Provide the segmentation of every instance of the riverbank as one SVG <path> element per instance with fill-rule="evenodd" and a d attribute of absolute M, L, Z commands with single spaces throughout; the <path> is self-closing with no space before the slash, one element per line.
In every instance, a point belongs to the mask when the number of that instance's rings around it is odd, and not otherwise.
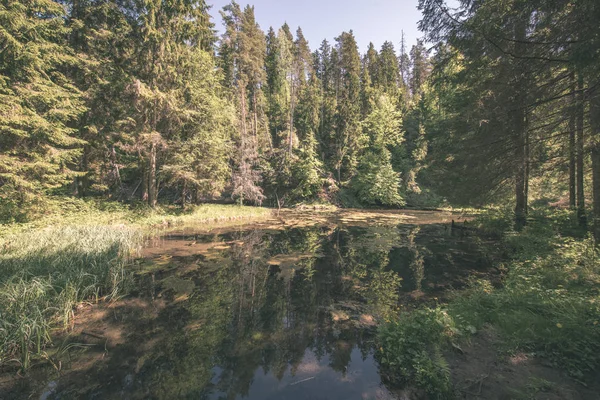
<path fill-rule="evenodd" d="M 512 231 L 510 213 L 485 213 L 470 225 L 478 229 L 501 237 L 505 261 L 495 266 L 503 276 L 501 286 L 485 280 L 472 280 L 466 290 L 455 293 L 447 303 L 406 313 L 381 328 L 379 338 L 380 350 L 378 356 L 390 380 L 402 385 L 416 387 L 431 398 L 537 398 L 542 392 L 546 398 L 592 398 L 593 391 L 583 385 L 597 385 L 600 367 L 600 264 L 594 241 L 578 230 L 571 212 L 545 209 L 533 212 L 528 226 L 521 232 Z"/>
<path fill-rule="evenodd" d="M 54 206 L 52 213 L 27 223 L 3 225 L 0 234 L 0 311 L 0 367 L 11 365 L 26 371 L 35 361 L 52 359 L 52 352 L 60 351 L 58 344 L 52 342 L 57 333 L 66 330 L 71 326 L 76 308 L 82 303 L 116 299 L 128 293 L 132 273 L 125 267 L 136 257 L 145 237 L 167 228 L 192 224 L 201 224 L 205 227 L 222 224 L 262 219 L 271 215 L 271 209 L 230 205 L 203 205 L 184 210 L 173 208 L 130 208 L 121 204 L 70 199 Z"/>

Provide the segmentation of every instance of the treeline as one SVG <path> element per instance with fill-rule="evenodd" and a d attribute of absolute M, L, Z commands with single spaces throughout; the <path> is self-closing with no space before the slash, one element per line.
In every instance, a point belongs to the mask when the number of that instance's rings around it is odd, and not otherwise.
<path fill-rule="evenodd" d="M 562 198 L 564 205 L 576 209 L 579 225 L 587 226 L 586 200 L 593 198 L 593 214 L 596 236 L 600 238 L 600 24 L 600 2 L 593 0 L 566 1 L 560 0 L 506 0 L 482 1 L 460 0 L 452 7 L 442 0 L 420 0 L 419 6 L 423 14 L 420 27 L 430 42 L 436 44 L 432 86 L 439 99 L 440 110 L 429 115 L 428 132 L 435 168 L 431 168 L 440 193 L 446 193 L 453 202 L 510 200 L 514 205 L 517 225 L 526 224 L 530 199 L 556 202 Z"/>
<path fill-rule="evenodd" d="M 141 0 L 123 1 L 90 0 L 76 1 L 0 1 L 0 212 L 4 220 L 25 218 L 30 209 L 42 206 L 47 195 L 103 196 L 122 201 L 143 201 L 154 207 L 159 202 L 185 204 L 229 197 L 240 202 L 286 206 L 297 202 L 324 201 L 347 205 L 373 205 L 400 206 L 421 192 L 416 180 L 428 152 L 422 118 L 428 91 L 426 80 L 431 70 L 428 52 L 420 41 L 407 53 L 403 37 L 399 53 L 389 41 L 378 51 L 372 44 L 362 58 L 352 32 L 344 32 L 331 44 L 326 40 L 313 52 L 299 27 L 294 35 L 286 24 L 265 34 L 255 20 L 253 7 L 242 8 L 234 1 L 222 10 L 224 34 L 218 39 L 206 2 Z"/>
<path fill-rule="evenodd" d="M 423 17 L 419 26 L 435 49 L 430 53 L 421 40 L 408 51 L 402 36 L 397 50 L 390 41 L 377 50 L 373 45 L 361 56 L 352 30 L 311 49 L 300 28 L 293 33 L 288 25 L 263 32 L 255 20 L 254 7 L 241 8 L 235 1 L 220 10 L 225 24 L 218 38 L 205 1 L 19 1 L 0 1 L 0 220 L 19 220 L 42 206 L 47 195 L 100 196 L 128 202 L 187 204 L 216 199 L 284 207 L 301 202 L 330 202 L 346 206 L 434 206 L 443 202 L 472 205 L 513 203 L 519 226 L 526 222 L 531 199 L 548 203 L 562 200 L 576 211 L 580 225 L 588 225 L 586 202 L 593 198 L 594 220 L 600 222 L 600 27 L 600 5 L 595 1 L 460 0 L 452 9 L 441 0 L 420 0 Z"/>

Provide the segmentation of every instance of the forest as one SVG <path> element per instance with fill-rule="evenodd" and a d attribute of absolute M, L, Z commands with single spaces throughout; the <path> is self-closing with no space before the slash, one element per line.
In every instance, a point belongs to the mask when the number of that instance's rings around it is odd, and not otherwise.
<path fill-rule="evenodd" d="M 599 162 L 596 147 L 598 132 L 598 7 L 595 1 L 462 1 L 455 10 L 437 0 L 421 1 L 423 39 L 408 49 L 403 37 L 391 38 L 378 50 L 372 43 L 365 54 L 360 54 L 353 32 L 341 32 L 335 41 L 309 45 L 300 27 L 294 30 L 286 24 L 263 31 L 256 21 L 253 7 L 232 3 L 220 10 L 213 10 L 203 1 L 39 1 L 7 1 L 1 5 L 0 215 L 5 222 L 27 220 L 41 211 L 48 196 L 100 197 L 125 202 L 143 202 L 154 208 L 158 203 L 182 205 L 232 199 L 241 203 L 274 206 L 321 202 L 350 207 L 382 207 L 503 204 L 512 202 L 517 219 L 525 221 L 529 200 L 562 201 L 579 212 L 582 225 L 586 223 L 586 200 L 600 194 Z M 219 12 L 224 20 L 221 37 L 217 36 L 212 16 Z"/>
<path fill-rule="evenodd" d="M 535 398 L 552 392 L 553 398 L 595 399 L 600 390 L 600 257 L 600 1 L 594 0 L 418 0 L 420 39 L 408 44 L 401 28 L 380 47 L 356 37 L 351 29 L 317 43 L 309 43 L 301 26 L 259 26 L 253 6 L 232 2 L 218 10 L 203 0 L 0 0 L 0 398 L 208 398 L 325 398 L 410 399 Z"/>

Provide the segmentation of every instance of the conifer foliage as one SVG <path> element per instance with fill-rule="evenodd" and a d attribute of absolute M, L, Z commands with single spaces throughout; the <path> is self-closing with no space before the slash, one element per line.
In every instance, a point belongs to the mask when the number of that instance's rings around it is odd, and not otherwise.
<path fill-rule="evenodd" d="M 565 192 L 583 227 L 587 224 L 586 202 L 589 188 L 594 199 L 593 223 L 600 237 L 599 63 L 600 34 L 597 23 L 600 7 L 592 0 L 573 3 L 512 0 L 459 1 L 451 7 L 441 0 L 421 0 L 423 38 L 410 47 L 402 33 L 377 47 L 371 42 L 362 55 L 352 31 L 343 32 L 332 41 L 309 44 L 301 27 L 271 27 L 264 31 L 257 22 L 254 7 L 232 2 L 221 10 L 211 10 L 204 0 L 74 1 L 0 1 L 0 219 L 21 219 L 42 206 L 49 195 L 99 196 L 156 206 L 159 202 L 185 205 L 215 199 L 283 207 L 304 202 L 325 201 L 348 206 L 431 206 L 445 202 L 476 205 L 512 201 L 518 225 L 526 223 L 531 198 Z M 224 19 L 221 36 L 217 38 L 211 16 L 220 11 Z"/>
<path fill-rule="evenodd" d="M 377 51 L 372 44 L 363 58 L 352 31 L 340 33 L 332 45 L 326 40 L 313 52 L 300 27 L 293 29 L 287 24 L 263 31 L 256 21 L 254 7 L 232 2 L 219 11 L 225 24 L 218 39 L 211 18 L 212 11 L 204 0 L 162 2 L 154 0 L 122 2 L 88 0 L 76 1 L 1 2 L 0 119 L 0 200 L 3 220 L 26 216 L 34 198 L 41 206 L 49 195 L 103 196 L 122 201 L 141 201 L 154 208 L 159 202 L 183 205 L 211 199 L 233 199 L 241 203 L 287 205 L 301 202 L 324 201 L 347 205 L 401 206 L 404 202 L 407 171 L 412 171 L 409 141 L 404 140 L 402 115 L 412 107 L 408 65 L 389 40 Z M 418 68 L 430 62 L 424 55 Z"/>
<path fill-rule="evenodd" d="M 68 44 L 69 27 L 64 24 L 65 10 L 61 4 L 50 0 L 33 1 L 4 1 L 0 3 L 0 200 L 2 204 L 0 214 L 18 216 L 22 207 L 42 193 L 63 186 L 76 176 L 74 168 L 80 155 L 84 142 L 78 135 L 77 122 L 87 108 L 81 91 L 73 82 L 71 75 L 82 66 L 78 56 Z"/>

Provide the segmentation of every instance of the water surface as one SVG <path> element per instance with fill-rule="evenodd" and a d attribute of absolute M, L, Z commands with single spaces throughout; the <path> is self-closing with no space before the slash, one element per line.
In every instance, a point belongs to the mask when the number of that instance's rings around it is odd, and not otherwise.
<path fill-rule="evenodd" d="M 191 229 L 172 233 L 150 241 L 137 265 L 133 294 L 120 302 L 81 313 L 76 331 L 78 342 L 88 344 L 87 351 L 81 356 L 74 347 L 72 358 L 40 393 L 48 399 L 88 398 L 93 399 L 174 399 L 398 399 L 397 388 L 388 387 L 379 375 L 375 346 L 376 325 L 415 305 L 440 301 L 451 288 L 463 285 L 467 277 L 486 273 L 489 265 L 488 248 L 478 236 L 453 233 L 448 223 L 453 216 L 423 213 L 401 218 L 394 214 L 363 217 L 347 214 L 340 218 L 304 217 L 291 222 L 281 219 L 249 228 L 226 229 L 210 233 L 198 233 Z"/>

